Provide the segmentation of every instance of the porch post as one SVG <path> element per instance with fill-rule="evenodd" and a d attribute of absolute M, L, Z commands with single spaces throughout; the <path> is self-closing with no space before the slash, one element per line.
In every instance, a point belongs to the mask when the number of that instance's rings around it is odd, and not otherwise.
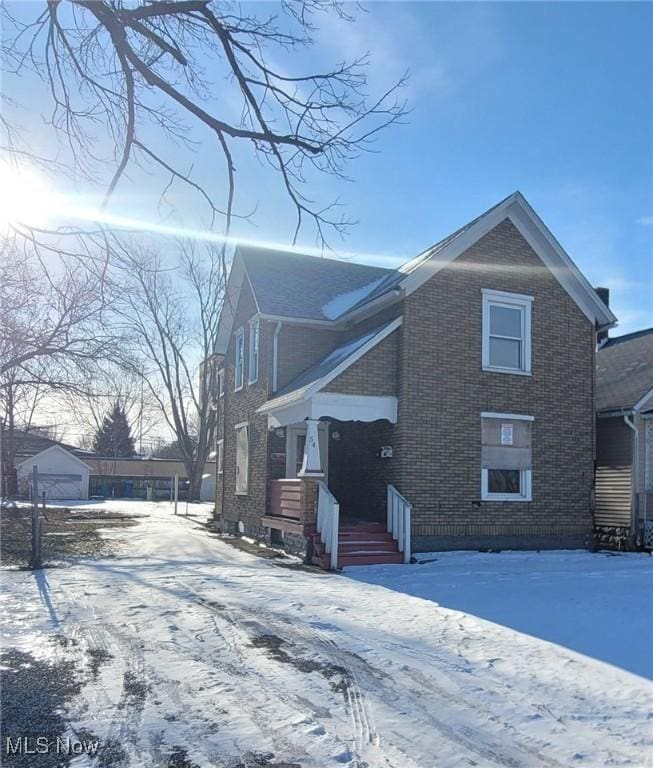
<path fill-rule="evenodd" d="M 298 474 L 299 477 L 323 477 L 324 473 L 322 467 L 320 454 L 318 430 L 319 420 L 306 418 L 306 436 L 302 466 Z"/>

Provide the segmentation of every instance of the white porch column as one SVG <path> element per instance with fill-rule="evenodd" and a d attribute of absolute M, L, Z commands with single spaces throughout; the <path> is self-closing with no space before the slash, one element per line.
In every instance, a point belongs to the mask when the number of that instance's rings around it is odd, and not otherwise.
<path fill-rule="evenodd" d="M 307 418 L 305 421 L 306 425 L 306 436 L 302 466 L 298 474 L 299 477 L 323 477 L 324 473 L 322 467 L 320 454 L 318 430 L 319 420 Z"/>

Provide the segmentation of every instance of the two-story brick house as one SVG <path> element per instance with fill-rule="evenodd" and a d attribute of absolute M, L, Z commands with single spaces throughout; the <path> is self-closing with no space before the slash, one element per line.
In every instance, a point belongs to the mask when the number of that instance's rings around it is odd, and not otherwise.
<path fill-rule="evenodd" d="M 406 560 L 411 552 L 454 548 L 583 546 L 591 536 L 594 464 L 594 390 L 596 334 L 617 321 L 520 193 L 515 193 L 396 271 L 286 252 L 239 247 L 234 255 L 220 327 L 218 357 L 220 372 L 218 469 L 215 516 L 222 529 L 284 544 L 327 565 Z"/>

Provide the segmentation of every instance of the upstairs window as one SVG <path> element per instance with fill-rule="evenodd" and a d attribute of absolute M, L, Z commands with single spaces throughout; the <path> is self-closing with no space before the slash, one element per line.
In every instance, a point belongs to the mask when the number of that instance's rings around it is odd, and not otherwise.
<path fill-rule="evenodd" d="M 259 357 L 259 320 L 251 320 L 249 326 L 249 340 L 248 383 L 251 384 L 255 383 L 258 379 Z"/>
<path fill-rule="evenodd" d="M 217 443 L 217 451 L 216 456 L 217 472 L 218 476 L 223 474 L 224 454 L 224 440 L 220 439 Z"/>
<path fill-rule="evenodd" d="M 218 397 L 224 397 L 224 368 L 219 368 L 217 375 L 217 383 Z"/>
<path fill-rule="evenodd" d="M 234 357 L 234 373 L 235 381 L 234 385 L 235 391 L 242 389 L 244 380 L 244 332 L 243 328 L 239 328 L 235 334 Z"/>
<path fill-rule="evenodd" d="M 482 366 L 484 370 L 522 374 L 531 374 L 531 315 L 532 297 L 511 293 L 488 290 L 483 290 Z"/>

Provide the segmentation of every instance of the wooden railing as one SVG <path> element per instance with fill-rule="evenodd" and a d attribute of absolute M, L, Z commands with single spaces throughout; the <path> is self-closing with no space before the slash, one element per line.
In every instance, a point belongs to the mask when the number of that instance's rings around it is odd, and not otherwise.
<path fill-rule="evenodd" d="M 316 528 L 326 552 L 330 557 L 330 570 L 336 570 L 338 566 L 339 524 L 339 503 L 323 481 L 318 481 L 317 525 Z"/>
<path fill-rule="evenodd" d="M 269 490 L 269 514 L 276 516 L 281 516 L 301 520 L 303 509 L 303 491 L 301 479 L 281 479 L 270 481 Z"/>
<path fill-rule="evenodd" d="M 393 485 L 387 484 L 387 530 L 397 542 L 398 550 L 403 553 L 403 563 L 409 563 L 411 558 L 411 515 L 412 507 Z"/>

